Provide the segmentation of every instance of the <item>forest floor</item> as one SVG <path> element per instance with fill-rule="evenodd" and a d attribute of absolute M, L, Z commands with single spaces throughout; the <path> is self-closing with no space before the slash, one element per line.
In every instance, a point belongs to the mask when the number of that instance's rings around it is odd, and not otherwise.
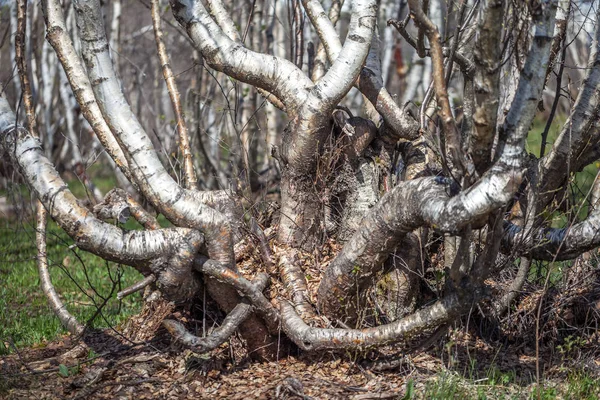
<path fill-rule="evenodd" d="M 435 342 L 409 354 L 390 347 L 378 353 L 363 354 L 322 352 L 282 356 L 277 362 L 253 362 L 243 355 L 241 344 L 237 338 L 206 355 L 195 354 L 178 346 L 161 330 L 151 339 L 141 343 L 130 343 L 114 331 L 100 330 L 87 334 L 82 341 L 75 341 L 66 336 L 41 347 L 22 349 L 0 359 L 0 398 L 13 399 L 170 399 L 200 398 L 213 399 L 422 399 L 598 399 L 600 394 L 600 353 L 580 346 L 568 354 L 552 354 L 551 349 L 541 348 L 540 363 L 543 374 L 542 385 L 536 385 L 536 349 L 525 346 L 509 346 L 489 342 L 465 333 L 464 329 L 452 329 L 439 336 Z"/>

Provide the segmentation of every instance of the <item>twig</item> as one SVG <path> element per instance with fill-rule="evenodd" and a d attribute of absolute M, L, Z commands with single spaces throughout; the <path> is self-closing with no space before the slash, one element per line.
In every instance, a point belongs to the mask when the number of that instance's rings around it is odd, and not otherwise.
<path fill-rule="evenodd" d="M 142 279 L 144 280 L 139 281 L 117 293 L 117 299 L 120 300 L 127 296 L 137 292 L 143 289 L 155 281 L 157 280 L 154 274 L 152 274 Z"/>
<path fill-rule="evenodd" d="M 436 93 L 437 103 L 440 108 L 439 113 L 446 142 L 446 146 L 452 162 L 452 166 L 456 169 L 457 175 L 456 180 L 460 183 L 461 177 L 468 178 L 470 175 L 461 149 L 459 133 L 451 111 L 444 72 L 443 51 L 439 32 L 435 24 L 430 20 L 425 12 L 419 5 L 419 0 L 408 0 L 410 10 L 415 22 L 419 28 L 419 32 L 423 31 L 428 37 L 431 48 L 431 54 L 433 73 L 433 82 Z M 425 55 L 424 48 L 421 54 Z"/>
<path fill-rule="evenodd" d="M 183 115 L 179 91 L 170 64 L 163 38 L 163 33 L 161 29 L 161 21 L 159 9 L 159 0 L 152 0 L 152 5 L 151 9 L 153 25 L 157 50 L 163 71 L 163 75 L 165 80 L 176 118 L 179 137 L 179 146 L 183 157 L 184 177 L 185 186 L 189 189 L 195 189 L 197 186 L 197 178 L 194 170 L 188 130 Z"/>

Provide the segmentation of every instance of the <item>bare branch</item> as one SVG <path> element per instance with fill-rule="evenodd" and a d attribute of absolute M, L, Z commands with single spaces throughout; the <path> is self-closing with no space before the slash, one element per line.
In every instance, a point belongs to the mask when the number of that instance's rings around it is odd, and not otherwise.
<path fill-rule="evenodd" d="M 501 41 L 502 25 L 497 22 L 503 20 L 505 4 L 503 0 L 488 0 L 484 6 L 483 13 L 478 25 L 479 34 L 476 39 L 474 56 L 476 68 L 475 79 L 476 103 L 474 117 L 475 129 L 469 143 L 469 148 L 476 170 L 482 174 L 492 163 L 492 146 L 496 131 L 498 109 L 499 105 L 499 80 L 501 57 Z"/>
<path fill-rule="evenodd" d="M 348 35 L 344 44 L 335 57 L 331 67 L 327 72 L 316 84 L 311 94 L 316 97 L 328 107 L 334 107 L 351 88 L 362 69 L 363 64 L 369 52 L 369 48 L 375 27 L 377 6 L 375 0 L 354 0 Z M 325 14 L 321 16 L 329 22 L 326 26 L 332 28 L 335 35 L 335 29 Z"/>
<path fill-rule="evenodd" d="M 418 124 L 402 109 L 398 106 L 390 94 L 383 86 L 381 74 L 376 73 L 380 71 L 380 67 L 373 70 L 364 67 L 356 84 L 358 88 L 375 107 L 377 111 L 381 114 L 388 127 L 395 137 L 409 139 L 413 139 L 419 136 L 418 128 Z M 330 62 L 334 62 L 342 48 L 340 39 L 331 22 L 327 17 L 320 3 L 315 0 L 303 0 L 303 4 L 308 15 L 313 25 L 315 26 L 320 39 L 324 43 Z"/>
<path fill-rule="evenodd" d="M 40 278 L 40 284 L 44 293 L 48 299 L 51 308 L 60 321 L 63 327 L 76 336 L 84 331 L 85 327 L 77 321 L 76 317 L 69 312 L 56 291 L 52 283 L 48 269 L 48 265 L 46 247 L 46 226 L 47 212 L 41 205 L 37 210 L 36 216 L 37 220 L 36 235 L 36 241 L 38 253 L 37 258 L 38 270 Z"/>
<path fill-rule="evenodd" d="M 76 243 L 78 247 L 106 259 L 135 267 L 144 274 L 155 273 L 165 294 L 173 299 L 189 299 L 198 289 L 198 281 L 191 279 L 191 260 L 204 242 L 202 234 L 195 230 L 184 228 L 169 228 L 152 231 L 137 231 L 125 232 L 118 227 L 96 219 L 91 212 L 81 206 L 68 187 L 42 152 L 39 141 L 22 128 L 14 125 L 15 118 L 6 100 L 0 96 L 0 138 L 1 144 L 37 195 L 51 216 Z"/>
<path fill-rule="evenodd" d="M 125 297 L 142 290 L 156 281 L 155 275 L 151 274 L 140 281 L 135 283 L 132 285 L 122 290 L 117 293 L 117 299 L 120 300 Z"/>
<path fill-rule="evenodd" d="M 429 40 L 431 48 L 430 50 L 433 68 L 433 78 L 437 102 L 439 109 L 438 113 L 440 117 L 445 138 L 447 149 L 453 167 L 457 169 L 459 176 L 455 177 L 460 181 L 463 176 L 469 180 L 474 171 L 469 171 L 467 161 L 463 155 L 460 137 L 450 106 L 447 90 L 446 81 L 444 70 L 444 61 L 440 35 L 437 27 L 427 16 L 426 12 L 421 7 L 418 0 L 408 0 L 410 10 L 415 22 L 419 28 L 419 32 L 424 31 Z M 418 52 L 420 56 L 424 57 L 424 49 Z M 416 44 L 423 43 L 420 39 Z"/>
<path fill-rule="evenodd" d="M 46 37 L 54 49 L 60 61 L 64 68 L 71 87 L 84 116 L 94 131 L 99 140 L 125 176 L 134 184 L 126 159 L 120 147 L 103 118 L 102 114 L 94 97 L 90 84 L 83 66 L 74 48 L 68 33 L 61 4 L 58 0 L 43 0 L 42 3 L 47 30 Z"/>
<path fill-rule="evenodd" d="M 162 324 L 176 340 L 198 353 L 206 353 L 216 348 L 229 339 L 243 322 L 250 316 L 253 311 L 252 305 L 245 303 L 240 303 L 230 312 L 219 327 L 215 329 L 206 337 L 199 337 L 188 332 L 180 322 L 173 320 L 164 320 Z M 257 290 L 262 292 L 268 283 L 268 275 L 259 275 L 255 284 Z"/>
<path fill-rule="evenodd" d="M 293 111 L 305 100 L 308 93 L 306 89 L 312 86 L 312 83 L 304 73 L 291 62 L 276 57 L 258 53 L 247 49 L 227 36 L 210 16 L 201 2 L 189 0 L 170 0 L 174 15 L 180 24 L 185 28 L 196 47 L 203 55 L 208 64 L 213 68 L 241 81 L 263 89 L 279 98 L 289 111 Z"/>
<path fill-rule="evenodd" d="M 324 76 L 326 71 L 327 54 L 328 50 L 325 48 L 330 44 L 327 42 L 320 41 L 317 47 L 311 79 L 316 82 Z M 331 25 L 324 23 L 316 25 L 317 30 L 320 26 L 324 31 L 324 35 L 326 35 L 327 30 L 333 27 L 335 33 L 335 27 L 340 16 L 341 9 L 344 3 L 344 0 L 333 0 L 329 12 L 328 17 L 331 22 Z"/>
<path fill-rule="evenodd" d="M 188 130 L 183 114 L 180 96 L 176 81 L 171 68 L 169 59 L 163 39 L 163 33 L 161 28 L 160 19 L 159 0 L 152 0 L 151 12 L 157 50 L 161 64 L 163 73 L 175 115 L 179 137 L 179 145 L 183 160 L 184 179 L 185 185 L 188 189 L 193 189 L 197 187 L 197 179 L 193 163 Z"/>

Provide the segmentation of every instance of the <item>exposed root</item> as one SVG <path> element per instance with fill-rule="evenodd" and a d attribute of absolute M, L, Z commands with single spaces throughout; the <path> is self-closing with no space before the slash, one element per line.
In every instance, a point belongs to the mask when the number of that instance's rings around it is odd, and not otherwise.
<path fill-rule="evenodd" d="M 251 314 L 253 310 L 252 306 L 246 303 L 240 303 L 229 313 L 219 328 L 214 329 L 212 333 L 203 338 L 194 335 L 185 329 L 182 323 L 177 321 L 168 319 L 163 321 L 162 324 L 177 341 L 199 353 L 204 353 L 215 349 L 231 337 L 238 328 Z M 265 288 L 268 282 L 268 275 L 259 275 L 256 284 L 256 288 L 261 291 Z"/>
<path fill-rule="evenodd" d="M 252 311 L 252 307 L 248 304 L 240 303 L 227 315 L 221 326 L 215 329 L 212 333 L 205 337 L 198 337 L 187 331 L 183 324 L 177 321 L 168 319 L 163 321 L 162 325 L 167 329 L 174 339 L 198 353 L 205 353 L 213 350 L 229 339 L 234 333 L 241 323 L 245 321 L 250 315 Z"/>
<path fill-rule="evenodd" d="M 299 259 L 298 250 L 291 249 L 284 254 L 280 256 L 278 265 L 279 273 L 282 278 L 287 293 L 297 313 L 304 319 L 310 319 L 316 317 L 313 307 L 309 300 L 308 290 L 306 282 L 305 274 L 299 265 Z"/>

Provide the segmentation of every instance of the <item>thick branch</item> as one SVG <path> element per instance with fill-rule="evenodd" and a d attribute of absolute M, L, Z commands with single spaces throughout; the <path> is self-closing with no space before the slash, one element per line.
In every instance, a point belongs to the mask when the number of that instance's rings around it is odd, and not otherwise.
<path fill-rule="evenodd" d="M 575 258 L 581 254 L 600 246 L 600 210 L 595 208 L 586 220 L 568 227 L 562 228 L 550 228 L 544 227 L 533 230 L 530 234 L 523 235 L 521 227 L 505 221 L 505 235 L 503 238 L 503 245 L 508 249 L 514 249 L 518 255 L 529 256 L 537 260 L 555 261 L 568 260 Z"/>
<path fill-rule="evenodd" d="M 76 3 L 77 19 L 82 41 L 82 49 L 95 95 L 101 110 L 113 133 L 120 143 L 129 160 L 131 172 L 145 197 L 162 213 L 177 226 L 185 226 L 203 231 L 207 236 L 207 243 L 210 257 L 230 263 L 233 259 L 231 231 L 227 217 L 211 207 L 211 197 L 217 197 L 218 193 L 201 193 L 181 188 L 169 174 L 162 164 L 148 136 L 135 116 L 123 94 L 118 80 L 114 72 L 108 49 L 108 44 L 105 34 L 98 0 L 84 0 Z"/>
<path fill-rule="evenodd" d="M 335 349 L 361 349 L 396 342 L 438 326 L 455 318 L 470 308 L 473 302 L 477 299 L 478 295 L 473 288 L 467 288 L 461 296 L 456 293 L 450 294 L 430 306 L 425 307 L 406 317 L 392 323 L 371 328 L 361 329 L 327 329 L 310 327 L 296 314 L 293 307 L 286 302 L 282 302 L 280 306 L 281 310 L 282 328 L 290 338 L 304 350 Z"/>
<path fill-rule="evenodd" d="M 533 47 L 528 56 L 517 90 L 517 96 L 503 127 L 504 139 L 498 150 L 498 160 L 475 185 L 451 198 L 447 193 L 456 190 L 451 182 L 445 182 L 443 178 L 424 178 L 402 183 L 386 194 L 364 219 L 361 226 L 330 265 L 326 272 L 319 288 L 319 307 L 327 314 L 341 317 L 347 313 L 351 316 L 356 290 L 366 287 L 389 254 L 407 233 L 423 225 L 428 225 L 444 232 L 458 232 L 468 224 L 486 216 L 508 202 L 521 184 L 523 172 L 525 139 L 536 110 L 537 102 L 542 93 L 545 74 L 539 67 L 547 62 L 551 37 L 548 33 L 552 27 L 556 6 L 553 2 L 537 16 L 538 22 Z"/>
<path fill-rule="evenodd" d="M 298 251 L 294 249 L 290 249 L 280 256 L 278 266 L 280 275 L 289 297 L 296 311 L 300 314 L 301 318 L 307 319 L 315 316 L 314 310 L 310 302 L 305 275 L 299 264 L 300 264 L 299 255 Z"/>
<path fill-rule="evenodd" d="M 307 93 L 306 89 L 312 86 L 312 82 L 302 71 L 289 61 L 276 57 L 258 53 L 247 49 L 241 44 L 229 38 L 211 17 L 200 1 L 184 0 L 171 0 L 171 6 L 175 17 L 193 41 L 195 46 L 203 55 L 208 64 L 213 68 L 241 81 L 263 89 L 273 94 L 283 102 L 289 112 L 295 109 L 306 99 Z"/>
<path fill-rule="evenodd" d="M 476 38 L 474 57 L 476 68 L 475 79 L 476 104 L 474 117 L 475 129 L 469 143 L 469 148 L 477 173 L 482 173 L 492 164 L 492 147 L 496 131 L 498 109 L 499 105 L 499 88 L 500 66 L 502 54 L 500 37 L 502 33 L 502 24 L 497 23 L 503 19 L 505 5 L 503 0 L 489 0 L 485 6 L 481 19 L 478 24 L 478 34 Z"/>
<path fill-rule="evenodd" d="M 54 49 L 64 69 L 76 99 L 84 116 L 89 123 L 100 142 L 117 165 L 130 182 L 134 183 L 123 152 L 103 118 L 93 93 L 84 68 L 69 36 L 60 0 L 43 0 L 42 5 L 47 29 L 46 38 Z"/>
<path fill-rule="evenodd" d="M 311 78 L 315 83 L 326 74 L 327 50 L 328 43 L 320 41 L 317 47 L 316 54 L 314 58 L 314 66 Z M 329 12 L 328 17 L 331 22 L 331 25 L 334 29 L 339 19 L 344 0 L 333 0 Z M 327 24 L 319 24 L 324 30 L 331 29 Z"/>
<path fill-rule="evenodd" d="M 358 88 L 375 107 L 378 112 L 382 115 L 387 126 L 396 138 L 415 139 L 419 135 L 417 122 L 413 119 L 402 109 L 398 106 L 387 90 L 383 86 L 381 74 L 376 71 L 380 71 L 380 67 L 374 70 L 370 69 L 367 65 L 361 72 L 359 79 L 355 82 Z M 331 62 L 335 61 L 342 48 L 340 39 L 333 25 L 326 15 L 319 1 L 313 0 L 303 0 L 304 7 L 313 25 L 315 26 L 320 39 L 326 46 L 328 58 Z"/>
<path fill-rule="evenodd" d="M 229 339 L 243 322 L 250 316 L 253 311 L 253 307 L 245 302 L 237 305 L 226 317 L 220 326 L 215 329 L 206 337 L 198 337 L 186 330 L 184 326 L 180 322 L 173 320 L 164 320 L 162 324 L 176 340 L 188 347 L 199 353 L 206 353 L 216 348 Z M 262 292 L 268 283 L 268 276 L 264 274 L 258 277 L 255 285 L 257 290 Z"/>
<path fill-rule="evenodd" d="M 351 88 L 359 74 L 369 52 L 369 48 L 375 27 L 377 12 L 377 4 L 375 0 L 354 0 L 348 35 L 343 46 L 339 51 L 327 73 L 319 80 L 311 91 L 314 96 L 327 107 L 334 107 Z M 328 17 L 324 13 L 321 17 L 327 20 L 328 24 L 322 24 L 333 29 L 333 34 L 337 35 Z"/>
<path fill-rule="evenodd" d="M 171 228 L 152 231 L 137 231 L 125 232 L 116 226 L 101 221 L 94 217 L 92 213 L 80 205 L 44 154 L 41 149 L 39 141 L 22 128 L 14 125 L 15 118 L 6 100 L 0 97 L 0 138 L 2 146 L 41 200 L 51 216 L 76 243 L 78 247 L 108 260 L 135 267 L 144 274 L 155 273 L 159 278 L 159 283 L 166 295 L 174 299 L 189 299 L 198 289 L 197 282 L 191 278 L 191 260 L 203 244 L 203 237 L 198 231 L 184 228 Z"/>
<path fill-rule="evenodd" d="M 235 268 L 235 258 L 233 252 L 233 225 L 239 222 L 235 212 L 235 203 L 227 192 L 201 192 L 184 189 L 178 185 L 163 166 L 148 136 L 135 116 L 123 94 L 109 55 L 100 6 L 98 0 L 81 0 L 76 3 L 77 20 L 82 42 L 82 49 L 96 98 L 113 134 L 117 137 L 130 162 L 131 171 L 143 194 L 153 205 L 160 212 L 176 225 L 188 227 L 202 231 L 205 235 L 208 254 L 213 259 Z M 259 353 L 269 358 L 273 355 L 274 347 L 267 344 L 268 336 L 262 323 L 254 317 L 245 322 L 244 336 L 252 349 L 260 348 Z M 226 286 L 209 279 L 207 287 L 210 294 L 225 312 L 231 311 L 239 302 L 236 293 Z M 190 22 L 191 26 L 202 30 L 196 22 Z M 243 61 L 236 57 L 237 62 Z M 212 21 L 208 15 L 204 16 Z"/>

